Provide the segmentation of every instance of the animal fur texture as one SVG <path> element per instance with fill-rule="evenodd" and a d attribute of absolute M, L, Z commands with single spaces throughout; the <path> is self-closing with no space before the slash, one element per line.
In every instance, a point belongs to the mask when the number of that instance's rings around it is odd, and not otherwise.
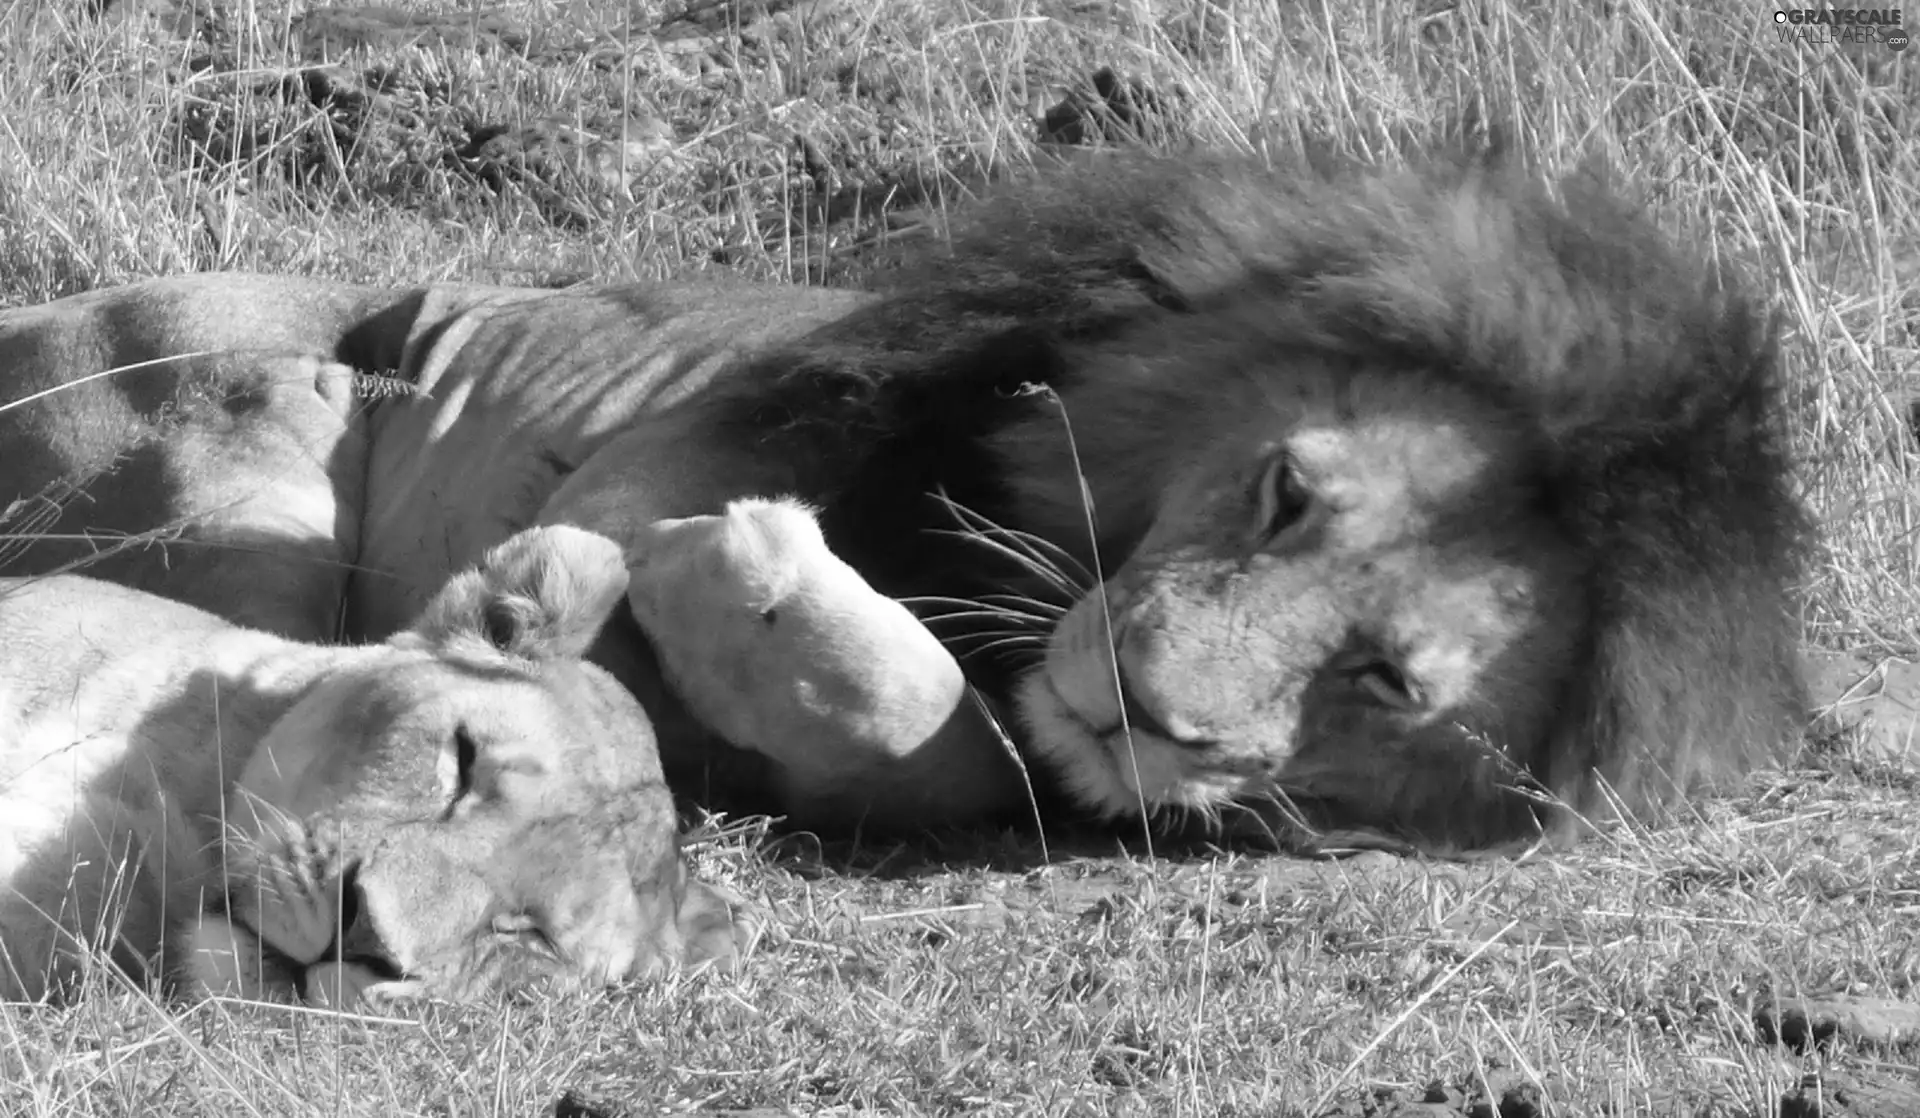
<path fill-rule="evenodd" d="M 1469 519 L 1525 512 L 1556 537 L 1568 565 L 1566 597 L 1540 623 L 1565 633 L 1557 670 L 1527 685 L 1552 690 L 1546 714 L 1523 740 L 1484 731 L 1469 708 L 1455 722 L 1468 749 L 1384 756 L 1369 749 L 1374 766 L 1305 782 L 1333 790 L 1318 819 L 1394 831 L 1427 845 L 1475 846 L 1531 832 L 1541 790 L 1584 813 L 1647 812 L 1777 759 L 1797 742 L 1806 716 L 1794 600 L 1811 526 L 1792 490 L 1774 320 L 1737 278 L 1666 234 L 1595 179 L 1577 176 L 1552 190 L 1517 169 L 1448 162 L 1388 173 L 1352 168 L 1312 174 L 1220 158 L 1139 163 L 1054 177 L 1007 192 L 956 231 L 952 251 L 911 277 L 886 301 L 765 362 L 781 372 L 710 400 L 716 419 L 779 461 L 813 462 L 831 533 L 853 554 L 874 524 L 900 521 L 913 482 L 942 484 L 1000 522 L 1055 542 L 1091 563 L 1082 477 L 1091 491 L 1103 568 L 1119 567 L 1150 532 L 1171 474 L 1227 421 L 1206 405 L 1249 383 L 1268 400 L 1288 396 L 1304 368 L 1324 369 L 1337 405 L 1360 413 L 1390 397 L 1457 394 L 1472 400 L 1521 457 L 1508 491 L 1459 501 Z M 889 572 L 867 565 L 894 590 L 923 591 L 939 561 L 922 550 Z M 1021 389 L 1044 384 L 1064 403 L 1064 414 Z"/>
<path fill-rule="evenodd" d="M 1796 743 L 1805 713 L 1794 597 L 1811 529 L 1793 494 L 1773 319 L 1749 287 L 1590 177 L 1549 185 L 1516 168 L 1444 160 L 1402 169 L 1266 167 L 1246 157 L 1111 158 L 1014 182 L 957 219 L 952 241 L 860 294 L 748 285 L 640 286 L 545 292 L 450 286 L 390 290 L 243 276 L 183 276 L 0 315 L 0 372 L 31 388 L 171 352 L 218 350 L 227 365 L 178 372 L 174 392 L 305 368 L 388 375 L 411 391 L 342 408 L 282 377 L 250 390 L 248 409 L 177 408 L 163 424 L 87 424 L 135 410 L 106 387 L 0 417 L 24 453 L 0 473 L 23 492 L 119 450 L 147 455 L 150 469 L 95 476 L 66 528 L 140 530 L 145 510 L 224 509 L 207 536 L 247 542 L 197 576 L 136 556 L 112 576 L 206 604 L 261 584 L 281 587 L 286 625 L 374 639 L 405 623 L 450 572 L 526 523 L 576 523 L 630 545 L 660 519 L 719 514 L 735 498 L 789 495 L 818 508 L 827 544 L 879 593 L 914 603 L 982 692 L 1007 709 L 1030 767 L 1084 814 L 1222 822 L 1250 807 L 1258 824 L 1366 834 L 1435 851 L 1499 847 L 1579 816 L 1648 816 L 1777 759 Z M 717 745 L 680 702 L 639 626 L 622 616 L 593 651 L 648 705 L 679 788 L 697 788 Z M 315 512 L 291 528 L 266 515 L 293 476 Z M 841 800 L 875 794 L 856 751 L 815 767 L 848 773 Z M 298 573 L 311 554 L 357 563 L 354 577 Z"/>

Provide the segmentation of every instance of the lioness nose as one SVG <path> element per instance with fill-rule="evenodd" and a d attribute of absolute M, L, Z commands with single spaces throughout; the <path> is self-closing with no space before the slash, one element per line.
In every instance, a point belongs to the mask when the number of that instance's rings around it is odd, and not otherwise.
<path fill-rule="evenodd" d="M 375 926 L 371 910 L 360 882 L 360 863 L 354 862 L 341 877 L 339 920 L 335 941 L 323 956 L 322 960 L 351 961 L 366 967 L 384 979 L 402 978 L 402 971 Z"/>

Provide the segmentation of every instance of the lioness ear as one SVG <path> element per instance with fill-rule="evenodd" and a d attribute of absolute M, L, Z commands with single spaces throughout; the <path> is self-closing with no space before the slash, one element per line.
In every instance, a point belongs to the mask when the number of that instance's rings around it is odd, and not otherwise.
<path fill-rule="evenodd" d="M 620 546 L 608 538 L 570 526 L 544 526 L 523 531 L 490 550 L 477 567 L 453 577 L 425 609 L 412 632 L 436 644 L 464 638 L 481 640 L 503 653 L 529 659 L 581 658 L 626 592 L 628 577 Z"/>

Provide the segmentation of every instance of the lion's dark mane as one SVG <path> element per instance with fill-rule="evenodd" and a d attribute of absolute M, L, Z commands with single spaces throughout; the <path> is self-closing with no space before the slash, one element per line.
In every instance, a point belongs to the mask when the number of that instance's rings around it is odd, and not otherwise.
<path fill-rule="evenodd" d="M 812 464 L 797 488 L 823 505 L 833 543 L 891 593 L 956 592 L 980 557 L 922 530 L 939 515 L 923 495 L 937 485 L 988 516 L 1009 516 L 1005 469 L 986 437 L 1046 402 L 1018 389 L 1101 375 L 1097 363 L 1073 360 L 1080 346 L 1116 347 L 1158 331 L 1216 323 L 1248 353 L 1304 352 L 1427 371 L 1468 388 L 1523 419 L 1544 449 L 1538 496 L 1588 558 L 1594 616 L 1582 684 L 1564 709 L 1558 739 L 1535 744 L 1523 760 L 1548 787 L 1593 808 L 1597 772 L 1632 810 L 1670 800 L 1694 779 L 1740 775 L 1796 739 L 1805 711 L 1793 593 L 1802 571 L 1810 523 L 1792 491 L 1773 319 L 1730 276 L 1679 249 L 1632 207 L 1586 178 L 1563 183 L 1559 197 L 1517 171 L 1449 162 L 1403 172 L 1268 170 L 1248 160 L 1130 158 L 1020 185 L 963 220 L 948 251 L 893 283 L 877 305 L 766 358 L 708 406 L 710 422 L 756 441 L 774 459 Z M 1054 537 L 1079 514 L 1063 508 L 1047 522 L 1013 524 Z M 1204 391 L 1203 384 L 1155 386 L 1162 392 Z"/>

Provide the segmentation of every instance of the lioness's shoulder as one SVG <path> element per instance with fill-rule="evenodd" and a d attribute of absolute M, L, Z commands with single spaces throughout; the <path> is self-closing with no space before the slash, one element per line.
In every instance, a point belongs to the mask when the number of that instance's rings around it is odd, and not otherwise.
<path fill-rule="evenodd" d="M 159 633 L 193 638 L 242 629 L 207 611 L 144 591 L 88 577 L 70 574 L 44 577 L 0 579 L 0 632 L 4 632 L 8 649 L 51 633 L 131 647 Z"/>
<path fill-rule="evenodd" d="M 198 608 L 142 591 L 77 575 L 0 581 L 0 676 L 10 684 L 6 698 L 12 717 L 32 723 L 51 718 L 79 734 L 182 724 L 209 712 L 221 701 L 216 690 L 231 703 L 235 685 L 242 680 L 276 693 L 301 686 L 326 670 L 334 653 L 236 625 Z"/>

